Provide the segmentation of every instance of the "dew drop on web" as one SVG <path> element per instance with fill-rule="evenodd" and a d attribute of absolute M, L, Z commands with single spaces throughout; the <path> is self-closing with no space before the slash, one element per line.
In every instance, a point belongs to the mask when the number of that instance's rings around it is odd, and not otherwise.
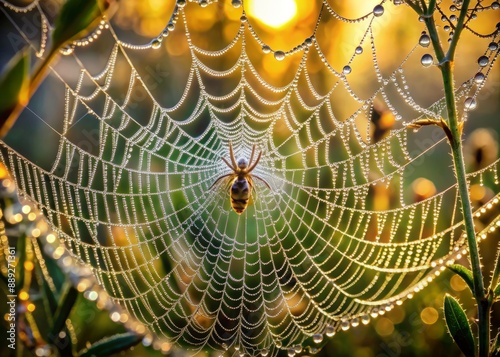
<path fill-rule="evenodd" d="M 276 51 L 274 54 L 275 59 L 279 61 L 282 61 L 285 57 L 286 56 L 284 52 L 282 51 Z"/>
<path fill-rule="evenodd" d="M 482 56 L 478 58 L 478 62 L 479 66 L 484 67 L 488 65 L 489 61 L 488 57 L 483 55 L 484 56 Z"/>
<path fill-rule="evenodd" d="M 477 103 L 474 97 L 469 97 L 465 99 L 464 105 L 466 110 L 473 110 L 477 107 Z"/>
<path fill-rule="evenodd" d="M 474 81 L 479 84 L 484 82 L 485 76 L 482 72 L 478 72 L 474 77 Z"/>
<path fill-rule="evenodd" d="M 419 40 L 419 44 L 423 47 L 428 47 L 430 43 L 430 36 L 425 33 L 423 33 L 420 38 Z"/>
<path fill-rule="evenodd" d="M 313 337 L 313 341 L 316 343 L 321 343 L 323 340 L 323 335 L 321 334 L 314 334 Z"/>
<path fill-rule="evenodd" d="M 428 67 L 433 64 L 433 59 L 432 55 L 428 54 L 424 54 L 421 59 L 421 63 L 424 67 Z"/>
<path fill-rule="evenodd" d="M 161 46 L 161 41 L 158 39 L 154 39 L 151 43 L 151 47 L 154 49 L 159 49 Z"/>
<path fill-rule="evenodd" d="M 335 335 L 335 328 L 333 326 L 329 325 L 326 328 L 325 332 L 326 336 L 331 337 Z"/>
<path fill-rule="evenodd" d="M 384 11 L 384 7 L 382 5 L 378 5 L 374 7 L 373 12 L 374 16 L 377 16 L 378 17 L 383 15 Z"/>

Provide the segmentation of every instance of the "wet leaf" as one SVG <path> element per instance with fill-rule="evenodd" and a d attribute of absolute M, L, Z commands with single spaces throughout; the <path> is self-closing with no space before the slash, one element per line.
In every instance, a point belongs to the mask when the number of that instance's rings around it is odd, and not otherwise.
<path fill-rule="evenodd" d="M 0 86 L 2 94 L 0 97 L 0 124 L 1 132 L 5 134 L 13 123 L 9 119 L 14 108 L 19 104 L 26 105 L 29 99 L 29 88 L 30 78 L 29 74 L 30 68 L 30 53 L 29 48 L 20 52 L 14 57 L 10 61 L 5 68 L 0 77 Z"/>
<path fill-rule="evenodd" d="M 117 334 L 112 336 L 98 341 L 93 344 L 88 348 L 81 351 L 77 356 L 83 357 L 102 356 L 106 356 L 118 353 L 122 351 L 126 351 L 137 344 L 142 341 L 143 337 L 134 333 L 127 332 L 129 333 Z"/>
<path fill-rule="evenodd" d="M 500 357 L 500 333 L 498 333 L 492 343 L 490 351 L 491 357 Z"/>
<path fill-rule="evenodd" d="M 444 312 L 448 331 L 466 357 L 471 357 L 475 356 L 475 346 L 470 325 L 465 312 L 457 300 L 451 296 L 447 294 L 444 300 Z"/>
<path fill-rule="evenodd" d="M 452 270 L 453 272 L 457 274 L 465 281 L 469 288 L 472 293 L 474 290 L 474 288 L 473 275 L 471 271 L 465 267 L 459 264 L 453 264 L 448 266 L 448 269 Z"/>
<path fill-rule="evenodd" d="M 53 43 L 53 48 L 58 48 L 70 41 L 84 36 L 85 30 L 96 24 L 101 19 L 103 12 L 109 5 L 107 1 L 101 0 L 68 0 L 63 6 L 55 23 L 55 28 L 52 35 Z"/>

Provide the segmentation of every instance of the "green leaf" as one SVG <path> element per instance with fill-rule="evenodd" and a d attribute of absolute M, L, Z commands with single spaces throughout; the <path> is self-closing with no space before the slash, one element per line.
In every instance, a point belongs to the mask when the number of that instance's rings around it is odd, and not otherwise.
<path fill-rule="evenodd" d="M 85 30 L 98 22 L 102 16 L 102 12 L 109 6 L 108 2 L 103 0 L 68 0 L 63 6 L 55 23 L 55 28 L 52 35 L 53 43 L 53 50 L 59 48 L 69 41 L 83 37 Z"/>
<path fill-rule="evenodd" d="M 494 298 L 496 299 L 500 297 L 500 282 L 495 288 L 493 291 L 494 293 Z"/>
<path fill-rule="evenodd" d="M 500 333 L 498 334 L 497 334 L 491 346 L 490 355 L 492 357 L 500 357 Z"/>
<path fill-rule="evenodd" d="M 2 133 L 6 133 L 13 123 L 8 120 L 15 107 L 19 104 L 26 105 L 29 99 L 29 90 L 30 78 L 29 74 L 30 70 L 30 53 L 29 49 L 25 49 L 12 58 L 6 66 L 0 77 L 0 86 L 1 90 L 0 103 L 0 127 Z M 9 126 L 5 129 L 3 128 Z"/>
<path fill-rule="evenodd" d="M 471 271 L 465 267 L 459 264 L 453 264 L 448 266 L 448 269 L 452 270 L 452 271 L 460 276 L 466 283 L 471 291 L 472 292 L 474 292 L 474 288 L 473 275 Z"/>
<path fill-rule="evenodd" d="M 55 313 L 53 323 L 49 337 L 54 341 L 66 325 L 66 321 L 77 299 L 78 295 L 78 291 L 69 283 L 67 283 L 61 296 L 58 307 Z"/>
<path fill-rule="evenodd" d="M 471 328 L 465 312 L 457 300 L 446 293 L 444 300 L 444 312 L 447 325 L 448 331 L 466 357 L 471 357 L 475 356 L 475 348 Z"/>
<path fill-rule="evenodd" d="M 118 353 L 129 349 L 137 344 L 142 341 L 143 337 L 134 333 L 128 332 L 126 333 L 113 335 L 113 336 L 105 338 L 94 343 L 90 347 L 79 352 L 78 357 L 106 356 Z"/>

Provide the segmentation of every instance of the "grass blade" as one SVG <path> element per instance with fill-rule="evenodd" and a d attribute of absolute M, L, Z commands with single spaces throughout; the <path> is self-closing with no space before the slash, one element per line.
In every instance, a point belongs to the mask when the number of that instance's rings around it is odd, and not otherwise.
<path fill-rule="evenodd" d="M 57 310 L 55 314 L 53 324 L 51 330 L 50 336 L 54 338 L 60 334 L 58 333 L 65 328 L 66 322 L 73 307 L 77 299 L 78 295 L 78 291 L 68 282 L 61 296 Z"/>

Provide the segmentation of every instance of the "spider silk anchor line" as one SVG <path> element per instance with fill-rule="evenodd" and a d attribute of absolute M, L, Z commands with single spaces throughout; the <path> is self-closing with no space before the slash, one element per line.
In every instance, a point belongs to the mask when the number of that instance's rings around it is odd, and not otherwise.
<path fill-rule="evenodd" d="M 262 39 L 241 6 L 222 10 L 211 1 L 193 2 L 178 1 L 162 34 L 146 45 L 136 45 L 117 35 L 118 22 L 104 22 L 93 34 L 67 47 L 59 64 L 53 67 L 50 78 L 56 87 L 63 118 L 45 115 L 46 109 L 28 106 L 37 115 L 36 150 L 29 150 L 11 136 L 1 143 L 3 160 L 23 195 L 34 201 L 73 256 L 88 265 L 108 294 L 159 339 L 193 351 L 212 350 L 227 354 L 274 355 L 283 348 L 292 356 L 303 351 L 313 352 L 337 331 L 364 324 L 426 287 L 450 262 L 466 253 L 460 212 L 455 211 L 459 197 L 452 180 L 428 197 L 415 201 L 407 185 L 440 148 L 447 148 L 443 134 L 427 146 L 414 148 L 422 134 L 409 131 L 401 118 L 439 117 L 445 105 L 439 97 L 433 105 L 423 105 L 412 92 L 411 77 L 417 63 L 421 72 L 420 57 L 425 49 L 416 35 L 413 47 L 403 54 L 380 52 L 375 38 L 376 26 L 391 28 L 392 12 L 412 10 L 396 1 L 379 5 L 356 18 L 349 18 L 327 1 L 321 3 L 309 35 L 289 51 L 274 49 Z M 486 220 L 479 236 L 484 238 L 499 220 L 482 213 L 498 208 L 498 158 L 468 174 L 472 184 L 483 182 L 493 194 L 475 212 Z M 456 94 L 462 102 L 475 97 L 484 86 L 499 52 L 486 49 L 487 64 L 474 69 Z M 347 43 L 352 55 L 339 65 L 328 49 L 335 44 L 330 25 L 359 30 L 361 35 Z M 36 49 L 47 41 L 31 40 L 19 25 L 19 11 L 37 12 L 51 30 L 41 3 L 22 9 L 2 0 L 2 10 L 22 38 Z M 195 14 L 210 14 L 223 19 L 208 30 L 201 30 Z M 226 188 L 217 181 L 224 177 L 238 191 L 229 195 L 237 201 L 232 207 Z M 388 55 L 398 59 L 396 67 L 387 69 L 378 63 Z M 372 118 L 384 116 L 393 120 L 386 130 Z M 231 35 L 223 45 L 206 39 L 221 38 L 219 31 Z M 286 64 L 278 79 L 265 71 L 268 64 L 277 71 Z M 364 82 L 375 84 L 359 86 L 355 80 L 357 73 L 364 73 Z M 484 37 L 486 42 L 498 41 L 498 32 Z M 221 15 L 241 11 L 236 20 Z M 19 120 L 30 121 L 28 109 Z M 249 162 L 236 162 L 235 153 Z M 256 194 L 247 206 L 253 189 Z M 484 80 L 475 81 L 478 72 Z"/>

